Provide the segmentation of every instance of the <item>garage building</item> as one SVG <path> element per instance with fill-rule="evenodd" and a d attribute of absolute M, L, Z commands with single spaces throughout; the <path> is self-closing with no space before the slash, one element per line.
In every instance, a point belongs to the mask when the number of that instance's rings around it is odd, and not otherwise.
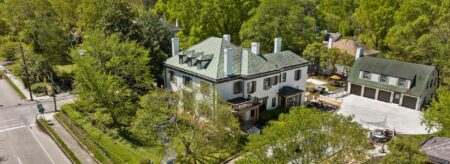
<path fill-rule="evenodd" d="M 393 103 L 405 107 L 418 110 L 423 106 L 429 103 L 435 93 L 438 82 L 438 73 L 435 67 L 426 65 L 405 62 L 378 58 L 374 57 L 367 56 L 359 58 L 354 62 L 348 80 L 348 91 L 352 94 L 380 101 L 380 103 Z"/>

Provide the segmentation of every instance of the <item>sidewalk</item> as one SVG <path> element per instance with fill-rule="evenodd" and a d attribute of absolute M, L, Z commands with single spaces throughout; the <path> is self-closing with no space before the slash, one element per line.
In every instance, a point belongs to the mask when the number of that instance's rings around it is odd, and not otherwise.
<path fill-rule="evenodd" d="M 94 159 L 92 157 L 76 140 L 63 126 L 63 125 L 53 117 L 54 113 L 45 113 L 44 116 L 46 120 L 52 120 L 49 122 L 54 124 L 51 126 L 54 130 L 64 142 L 80 161 L 83 164 L 94 164 L 96 163 Z"/>
<path fill-rule="evenodd" d="M 31 100 L 30 96 L 29 91 L 24 85 L 21 80 L 14 75 L 8 70 L 7 70 L 5 66 L 0 63 L 0 71 L 1 71 L 5 72 L 6 76 L 10 77 L 9 78 L 26 97 L 26 100 Z M 43 100 L 52 99 L 52 97 L 50 96 L 39 96 L 39 97 L 33 94 L 33 98 L 35 101 L 39 101 Z M 69 93 L 61 93 L 56 95 L 59 99 L 59 97 L 65 98 L 70 97 L 74 97 Z"/>

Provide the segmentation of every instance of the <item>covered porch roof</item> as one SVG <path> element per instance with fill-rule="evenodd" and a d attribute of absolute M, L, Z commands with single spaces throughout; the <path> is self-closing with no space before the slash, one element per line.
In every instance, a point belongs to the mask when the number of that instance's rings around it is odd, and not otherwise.
<path fill-rule="evenodd" d="M 303 90 L 298 89 L 290 86 L 285 86 L 283 87 L 279 90 L 278 95 L 285 97 L 289 97 L 295 95 L 303 93 Z"/>

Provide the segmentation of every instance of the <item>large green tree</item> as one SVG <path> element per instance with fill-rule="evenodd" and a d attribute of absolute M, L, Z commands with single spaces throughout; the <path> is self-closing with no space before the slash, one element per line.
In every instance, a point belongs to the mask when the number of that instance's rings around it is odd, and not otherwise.
<path fill-rule="evenodd" d="M 211 0 L 207 1 L 203 0 L 170 0 L 166 1 L 157 1 L 155 12 L 161 14 L 166 18 L 168 22 L 175 23 L 177 19 L 182 29 L 181 36 L 182 40 L 186 41 L 188 46 L 196 43 L 211 36 L 216 36 L 220 37 L 224 34 L 231 34 L 233 42 L 240 43 L 239 36 L 239 32 L 244 21 L 248 19 L 250 15 L 249 14 L 252 9 L 258 5 L 258 0 Z"/>
<path fill-rule="evenodd" d="M 305 5 L 297 0 L 265 0 L 267 1 L 262 1 L 251 18 L 243 24 L 240 33 L 242 44 L 248 46 L 251 42 L 256 41 L 261 43 L 261 50 L 264 52 L 269 52 L 273 50 L 273 39 L 277 37 L 282 37 L 283 41 L 282 45 L 284 49 L 288 49 L 298 53 L 302 52 L 307 45 L 318 39 L 314 29 L 316 26 L 316 20 L 312 17 L 308 15 L 307 10 L 304 6 Z"/>
<path fill-rule="evenodd" d="M 338 0 L 322 0 L 318 6 L 318 10 L 321 12 L 323 21 L 323 28 L 333 31 L 337 31 L 345 35 L 349 35 L 353 34 L 354 28 L 355 28 L 350 18 L 350 17 L 358 6 L 357 1 L 355 0 L 344 0 L 346 1 Z"/>
<path fill-rule="evenodd" d="M 427 159 L 426 155 L 422 152 L 420 150 L 420 141 L 416 140 L 411 137 L 397 137 L 392 140 L 388 142 L 389 153 L 382 159 L 382 163 L 393 164 L 412 164 L 410 163 L 419 164 L 423 164 L 427 163 Z"/>
<path fill-rule="evenodd" d="M 424 115 L 424 120 L 426 124 L 430 127 L 436 128 L 440 131 L 441 135 L 445 136 L 450 137 L 450 88 L 447 86 L 443 87 L 438 88 L 437 96 L 432 100 L 431 104 L 427 110 Z"/>
<path fill-rule="evenodd" d="M 282 114 L 277 121 L 271 122 L 269 126 L 263 129 L 261 135 L 251 135 L 250 140 L 246 146 L 247 153 L 239 162 L 246 163 L 287 163 L 291 162 L 298 163 L 316 163 L 331 162 L 348 163 L 351 161 L 362 161 L 366 158 L 366 154 L 369 147 L 366 140 L 366 131 L 357 123 L 353 122 L 351 117 L 346 117 L 303 107 L 297 107 L 292 109 L 288 114 Z"/>
<path fill-rule="evenodd" d="M 75 74 L 75 91 L 78 95 L 78 100 L 81 104 L 85 104 L 85 113 L 90 114 L 98 112 L 103 112 L 109 115 L 111 119 L 110 123 L 105 125 L 127 125 L 134 113 L 138 96 L 148 92 L 149 91 L 153 80 L 149 72 L 148 63 L 150 59 L 148 57 L 148 51 L 135 42 L 129 41 L 120 41 L 120 34 L 114 34 L 108 37 L 102 31 L 94 31 L 87 33 L 86 38 L 79 48 L 72 50 L 71 54 L 74 63 L 77 67 Z M 100 113 L 93 116 L 102 116 Z"/>
<path fill-rule="evenodd" d="M 237 119 L 230 110 L 230 106 L 226 105 L 209 92 L 205 94 L 201 100 L 197 99 L 199 94 L 198 89 L 192 90 L 184 90 L 181 95 L 175 95 L 159 89 L 149 94 L 142 97 L 140 103 L 141 108 L 138 111 L 132 127 L 132 132 L 145 144 L 150 144 L 161 143 L 165 145 L 166 151 L 176 151 L 177 156 L 177 160 L 183 163 L 218 163 L 234 153 L 238 150 L 241 133 Z"/>
<path fill-rule="evenodd" d="M 356 22 L 356 26 L 359 30 L 359 40 L 369 45 L 379 49 L 385 49 L 384 46 L 385 45 L 384 40 L 389 30 L 394 24 L 394 12 L 398 9 L 399 5 L 399 0 L 365 0 L 363 1 L 359 1 L 359 5 L 354 12 L 353 17 Z"/>

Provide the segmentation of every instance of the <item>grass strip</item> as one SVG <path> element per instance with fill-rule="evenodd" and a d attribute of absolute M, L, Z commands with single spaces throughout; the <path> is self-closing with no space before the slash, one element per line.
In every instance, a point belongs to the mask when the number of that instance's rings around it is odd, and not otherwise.
<path fill-rule="evenodd" d="M 61 107 L 64 115 L 67 119 L 71 121 L 74 126 L 84 132 L 83 137 L 92 139 L 92 145 L 96 145 L 100 149 L 111 159 L 113 163 L 148 163 L 148 161 L 161 161 L 163 156 L 164 148 L 160 146 L 148 147 L 143 147 L 134 145 L 125 139 L 121 137 L 114 134 L 109 134 L 95 127 L 79 112 L 74 109 L 73 104 L 66 104 Z M 85 146 L 89 147 L 88 145 Z"/>
<path fill-rule="evenodd" d="M 9 84 L 23 100 L 27 98 L 20 90 L 11 80 L 3 71 L 0 71 L 0 76 L 2 76 Z"/>
<path fill-rule="evenodd" d="M 81 163 L 77 157 L 75 155 L 68 147 L 64 142 L 57 134 L 54 130 L 47 122 L 47 121 L 41 118 L 39 121 L 40 125 L 49 133 L 52 138 L 63 151 L 70 160 L 74 163 L 79 164 Z"/>
<path fill-rule="evenodd" d="M 98 146 L 95 142 L 86 132 L 79 128 L 71 121 L 69 117 L 62 113 L 58 113 L 60 114 L 55 115 L 55 119 L 56 119 L 68 129 L 71 134 L 87 148 L 89 152 L 93 154 L 94 158 L 101 162 L 102 163 L 113 163 L 112 159 Z"/>

